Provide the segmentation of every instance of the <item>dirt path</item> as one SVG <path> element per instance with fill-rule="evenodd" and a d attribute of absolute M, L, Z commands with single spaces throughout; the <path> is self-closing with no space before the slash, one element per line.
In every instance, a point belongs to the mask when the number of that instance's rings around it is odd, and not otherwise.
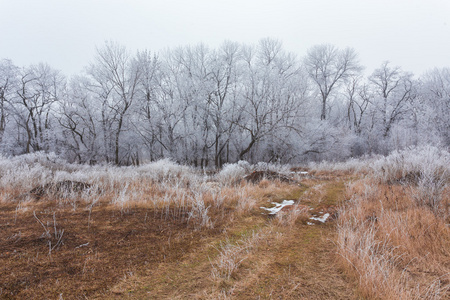
<path fill-rule="evenodd" d="M 255 297 L 263 299 L 355 299 L 354 286 L 347 281 L 337 266 L 335 258 L 335 251 L 332 242 L 331 225 L 323 226 L 309 226 L 306 230 L 290 232 L 274 247 L 265 253 L 258 253 L 258 266 L 252 275 L 243 280 L 244 284 L 238 284 L 233 294 L 238 299 L 255 299 Z"/>
<path fill-rule="evenodd" d="M 220 247 L 226 240 L 221 236 L 221 240 L 212 237 L 194 241 L 197 245 L 195 252 L 188 253 L 180 260 L 161 264 L 156 268 L 147 270 L 143 273 L 130 275 L 109 291 L 106 297 L 141 299 L 275 299 L 358 299 L 355 282 L 351 282 L 340 270 L 334 243 L 335 237 L 335 219 L 323 224 L 317 221 L 315 225 L 307 225 L 305 221 L 297 222 L 292 226 L 281 226 L 275 219 L 259 213 L 250 219 L 236 222 L 236 227 L 228 232 L 228 238 L 235 236 L 234 243 L 239 245 L 239 236 L 250 236 L 251 231 L 259 236 L 256 244 L 243 252 L 237 253 L 234 262 L 239 264 L 230 277 L 212 275 L 213 264 L 217 258 Z M 305 183 L 307 188 L 300 198 L 300 203 L 310 206 L 312 213 L 322 214 L 330 208 L 334 208 L 344 196 L 345 184 L 349 177 L 313 178 Z"/>

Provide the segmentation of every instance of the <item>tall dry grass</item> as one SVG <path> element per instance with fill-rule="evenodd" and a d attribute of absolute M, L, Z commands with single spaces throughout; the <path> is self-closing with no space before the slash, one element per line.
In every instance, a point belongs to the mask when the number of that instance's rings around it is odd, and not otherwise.
<path fill-rule="evenodd" d="M 339 254 L 348 273 L 359 280 L 362 295 L 369 298 L 392 299 L 448 299 L 450 295 L 450 228 L 449 210 L 450 196 L 448 170 L 450 165 L 446 165 L 449 153 L 426 148 L 409 152 L 395 153 L 373 164 L 371 173 L 365 178 L 347 185 L 347 201 L 340 211 L 337 228 L 338 232 L 337 242 Z"/>
<path fill-rule="evenodd" d="M 37 200 L 31 191 L 36 188 L 47 189 L 43 200 L 50 200 L 62 205 L 70 205 L 74 208 L 85 206 L 87 210 L 92 210 L 93 206 L 105 203 L 119 208 L 121 212 L 127 212 L 133 207 L 137 206 L 150 208 L 155 216 L 165 220 L 174 219 L 183 221 L 196 229 L 213 228 L 218 219 L 230 218 L 225 214 L 229 212 L 238 216 L 248 213 L 257 207 L 256 197 L 263 190 L 271 190 L 272 184 L 265 187 L 255 187 L 251 184 L 241 183 L 244 176 L 254 170 L 279 168 L 287 173 L 288 167 L 263 164 L 251 165 L 245 162 L 229 165 L 217 174 L 208 176 L 199 170 L 186 166 L 179 165 L 167 159 L 149 163 L 136 167 L 120 167 L 109 165 L 94 166 L 70 164 L 52 154 L 36 153 L 9 158 L 0 157 L 0 201 L 7 203 L 17 203 L 18 209 L 26 209 L 26 204 Z M 89 188 L 81 190 L 49 190 L 49 186 L 55 186 L 64 181 L 86 184 Z"/>

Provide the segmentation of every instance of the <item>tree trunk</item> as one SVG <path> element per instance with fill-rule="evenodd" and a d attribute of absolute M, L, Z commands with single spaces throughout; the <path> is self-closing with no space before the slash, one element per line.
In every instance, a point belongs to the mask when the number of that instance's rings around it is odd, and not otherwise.
<path fill-rule="evenodd" d="M 326 118 L 326 102 L 327 98 L 324 94 L 322 101 L 321 119 L 321 120 L 325 120 Z"/>

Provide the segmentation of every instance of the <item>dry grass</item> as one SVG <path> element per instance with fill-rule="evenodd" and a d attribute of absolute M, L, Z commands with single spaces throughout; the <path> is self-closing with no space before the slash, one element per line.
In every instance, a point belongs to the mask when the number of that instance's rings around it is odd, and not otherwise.
<path fill-rule="evenodd" d="M 275 218 L 278 225 L 283 226 L 290 228 L 295 228 L 295 225 L 299 222 L 305 224 L 309 217 L 309 207 L 305 205 L 295 204 L 292 206 L 286 207 L 282 210 L 276 214 Z"/>
<path fill-rule="evenodd" d="M 381 183 L 374 179 L 367 178 L 350 184 L 347 189 L 348 197 L 351 198 L 341 210 L 338 225 L 338 248 L 348 272 L 359 280 L 362 293 L 365 297 L 388 299 L 441 299 L 449 296 L 450 278 L 450 229 L 447 224 L 449 220 L 442 214 L 436 214 L 434 210 L 427 205 L 418 203 L 411 196 L 411 192 L 418 188 L 410 185 L 405 185 Z M 443 202 L 448 203 L 448 194 L 442 194 Z"/>
<path fill-rule="evenodd" d="M 308 175 L 294 174 L 295 180 L 284 182 L 266 179 L 253 183 L 242 180 L 243 173 L 261 169 L 278 170 L 291 177 L 289 168 L 270 165 L 251 166 L 242 162 L 228 167 L 224 172 L 206 177 L 195 170 L 166 161 L 133 168 L 71 166 L 57 160 L 49 163 L 43 157 L 0 162 L 0 228 L 0 273 L 7 276 L 0 276 L 0 298 L 101 299 L 248 299 L 263 298 L 303 299 L 414 298 L 442 299 L 447 296 L 450 250 L 448 202 L 448 184 L 438 191 L 439 208 L 434 210 L 429 201 L 422 201 L 424 188 L 419 184 L 403 184 L 380 181 L 378 177 L 362 179 L 359 170 L 368 171 L 361 162 L 352 161 L 347 169 L 345 163 L 334 167 L 334 171 L 319 169 L 311 171 Z M 292 199 L 295 205 L 285 207 L 273 217 L 261 208 Z M 321 216 L 326 213 L 332 215 L 326 223 L 311 220 L 311 216 Z M 29 191 L 37 187 L 39 192 L 46 187 L 53 188 L 38 197 Z M 73 190 L 59 188 L 66 185 L 80 187 Z M 41 174 L 34 182 L 32 177 Z"/>
<path fill-rule="evenodd" d="M 347 273 L 359 280 L 361 293 L 365 297 L 387 299 L 435 299 L 450 298 L 450 188 L 450 154 L 445 150 L 427 146 L 395 152 L 370 162 L 369 169 L 365 171 L 366 178 L 355 181 L 347 186 L 347 201 L 339 213 L 337 246 Z"/>
<path fill-rule="evenodd" d="M 219 247 L 214 247 L 220 254 L 211 262 L 212 270 L 212 278 L 215 280 L 225 279 L 230 280 L 231 278 L 239 268 L 243 261 L 247 259 L 251 253 L 258 245 L 263 238 L 264 234 L 260 232 L 258 233 L 252 232 L 250 236 L 245 237 L 235 242 L 234 243 L 228 240 L 223 243 L 220 243 Z"/>
<path fill-rule="evenodd" d="M 309 275 L 318 273 L 316 268 L 305 255 L 316 257 L 318 245 L 332 254 L 334 246 L 320 235 L 332 236 L 333 226 L 308 226 L 311 205 L 317 211 L 332 202 L 329 198 L 341 190 L 333 188 L 341 183 L 330 181 L 308 193 L 308 200 L 304 196 L 305 191 L 321 183 L 320 179 L 306 179 L 305 184 L 264 179 L 254 184 L 239 180 L 240 173 L 230 168 L 227 176 L 205 178 L 193 170 L 166 162 L 137 168 L 91 167 L 70 166 L 60 162 L 46 166 L 44 157 L 31 161 L 0 162 L 5 166 L 0 179 L 0 217 L 1 233 L 0 273 L 8 275 L 0 277 L 0 297 L 17 299 L 26 297 L 75 299 L 80 298 L 236 298 L 275 297 L 294 298 L 310 296 L 317 299 L 336 294 L 321 287 L 320 281 Z M 293 199 L 297 204 L 282 211 L 274 217 L 267 215 L 260 207 L 269 207 L 272 202 L 280 202 L 285 199 Z M 28 174 L 42 174 L 35 184 Z M 334 264 L 328 257 L 327 273 Z M 343 280 L 339 274 L 331 272 L 336 280 Z M 61 186 L 77 186 L 79 189 L 65 189 Z M 37 187 L 39 197 L 31 191 Z"/>

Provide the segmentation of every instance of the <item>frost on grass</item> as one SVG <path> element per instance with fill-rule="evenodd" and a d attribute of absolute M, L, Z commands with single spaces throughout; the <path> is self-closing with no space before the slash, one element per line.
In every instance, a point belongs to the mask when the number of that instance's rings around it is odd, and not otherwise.
<path fill-rule="evenodd" d="M 196 184 L 201 180 L 197 173 L 190 167 L 178 165 L 170 160 L 166 159 L 141 165 L 137 167 L 120 167 L 109 165 L 101 165 L 91 166 L 87 165 L 71 164 L 59 158 L 56 155 L 39 152 L 13 157 L 7 157 L 0 156 L 0 188 L 16 188 L 24 192 L 28 191 L 39 186 L 43 186 L 47 184 L 65 181 L 84 182 L 88 184 L 97 184 L 103 189 L 116 188 L 117 186 L 124 187 L 134 181 L 142 182 L 143 181 L 161 182 L 187 186 L 191 184 Z"/>
<path fill-rule="evenodd" d="M 222 243 L 215 249 L 218 251 L 218 255 L 215 260 L 210 260 L 212 270 L 211 274 L 213 279 L 229 279 L 236 273 L 243 261 L 247 259 L 255 248 L 270 234 L 266 232 L 261 231 L 257 233 L 254 232 L 249 236 L 243 238 L 234 243 L 228 240 L 224 243 Z"/>
<path fill-rule="evenodd" d="M 448 152 L 431 147 L 423 147 L 395 152 L 386 157 L 373 162 L 368 176 L 347 186 L 347 194 L 351 197 L 340 210 L 338 215 L 337 236 L 338 252 L 353 273 L 359 280 L 360 289 L 368 298 L 387 299 L 448 299 L 449 282 L 448 261 L 449 237 L 445 214 L 437 213 L 440 209 L 445 212 L 442 205 L 427 199 L 438 197 L 445 203 L 448 199 L 443 190 L 433 194 L 433 189 L 425 190 L 440 182 L 444 185 L 448 184 L 449 156 Z M 422 181 L 429 177 L 429 181 L 424 188 Z M 433 174 L 428 177 L 423 174 Z"/>
<path fill-rule="evenodd" d="M 244 176 L 252 171 L 252 167 L 248 162 L 244 161 L 239 161 L 238 163 L 232 164 L 225 164 L 221 171 L 216 175 L 216 179 L 220 182 L 224 184 L 235 184 L 239 182 Z"/>
<path fill-rule="evenodd" d="M 370 167 L 372 171 L 372 176 L 376 179 L 383 183 L 402 183 L 417 184 L 423 177 L 428 177 L 435 181 L 444 179 L 448 180 L 450 176 L 450 154 L 448 151 L 431 146 L 425 146 L 412 149 L 407 149 L 400 151 L 394 151 L 390 154 L 371 163 Z"/>
<path fill-rule="evenodd" d="M 442 210 L 445 209 L 443 202 L 444 198 L 444 192 L 449 184 L 450 180 L 450 152 L 431 146 L 425 147 L 421 147 L 392 152 L 391 154 L 376 161 L 371 164 L 372 173 L 372 177 L 381 183 L 390 184 L 401 184 L 409 187 L 411 197 L 419 205 L 429 206 L 436 214 L 442 214 Z"/>

